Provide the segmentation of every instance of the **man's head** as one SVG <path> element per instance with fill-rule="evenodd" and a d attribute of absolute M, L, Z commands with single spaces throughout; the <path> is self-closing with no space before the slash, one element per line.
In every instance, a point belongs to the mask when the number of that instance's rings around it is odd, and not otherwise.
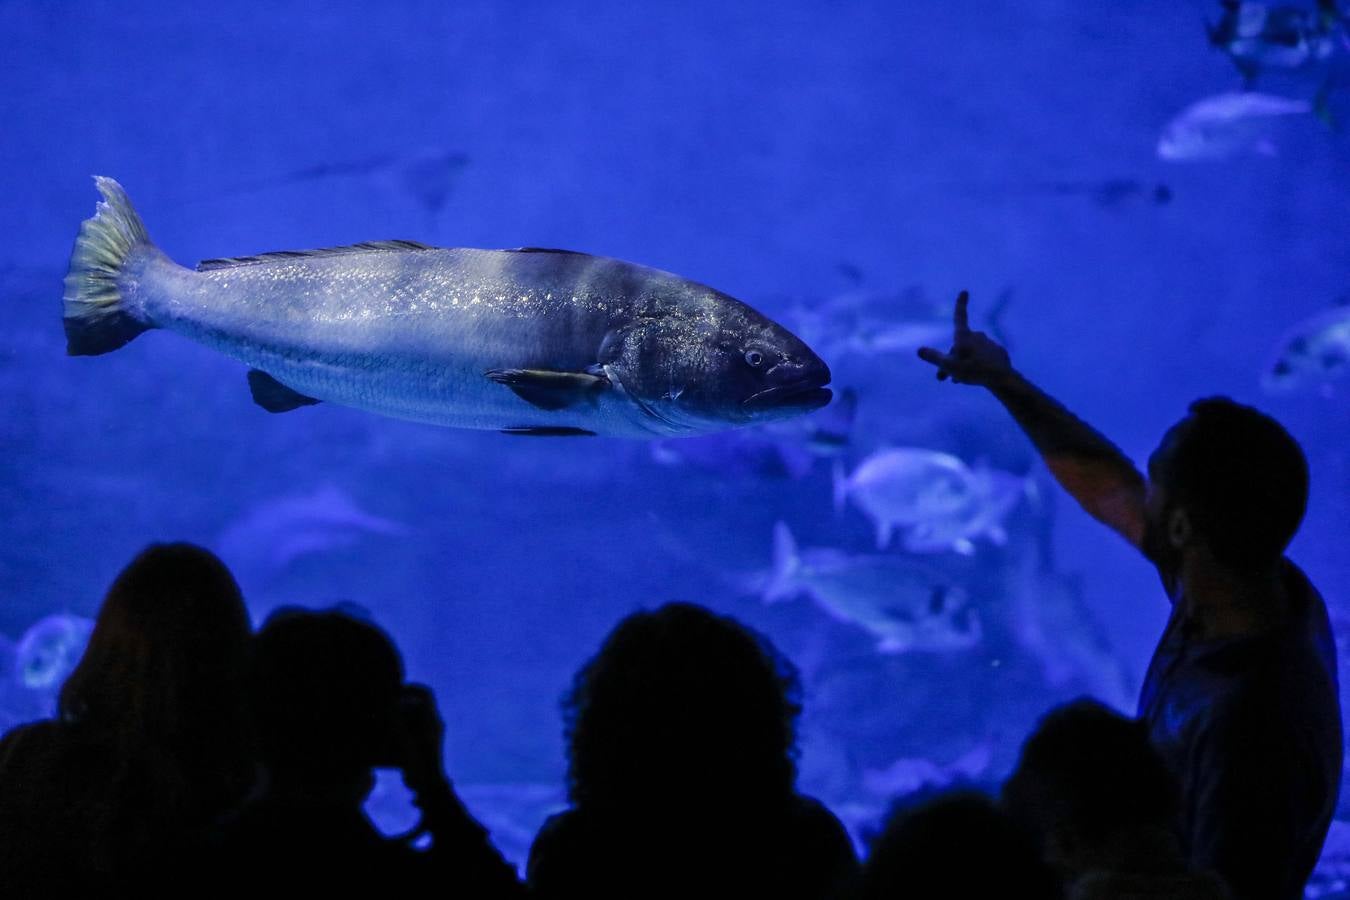
<path fill-rule="evenodd" d="M 1309 477 L 1306 459 L 1298 443 L 1277 421 L 1254 409 L 1220 396 L 1194 401 L 1187 416 L 1169 430 L 1149 461 L 1149 491 L 1146 548 L 1155 559 L 1176 559 L 1189 548 L 1204 546 L 1217 562 L 1234 570 L 1254 571 L 1276 565 L 1297 530 L 1306 509 Z"/>

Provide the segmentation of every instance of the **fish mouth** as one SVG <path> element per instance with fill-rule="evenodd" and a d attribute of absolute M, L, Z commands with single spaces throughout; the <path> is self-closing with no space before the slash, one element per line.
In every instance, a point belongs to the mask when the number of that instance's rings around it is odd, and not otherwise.
<path fill-rule="evenodd" d="M 808 411 L 820 408 L 828 404 L 833 396 L 832 390 L 824 386 L 830 378 L 813 377 L 789 384 L 776 386 L 757 392 L 742 402 L 742 406 L 749 411 L 774 410 L 799 410 Z"/>

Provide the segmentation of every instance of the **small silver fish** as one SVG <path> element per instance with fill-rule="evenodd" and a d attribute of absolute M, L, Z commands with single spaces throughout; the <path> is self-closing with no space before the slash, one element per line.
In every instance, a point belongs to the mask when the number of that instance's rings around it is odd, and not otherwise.
<path fill-rule="evenodd" d="M 1320 314 L 1298 324 L 1280 339 L 1272 361 L 1262 374 L 1261 385 L 1266 392 L 1273 394 L 1289 393 L 1316 388 L 1329 393 L 1334 382 L 1350 374 L 1350 304 Z"/>
<path fill-rule="evenodd" d="M 75 667 L 83 653 L 93 629 L 93 620 L 64 613 L 57 613 L 45 617 L 32 625 L 19 640 L 14 660 L 16 680 L 24 687 L 32 691 L 53 692 L 58 689 Z"/>
<path fill-rule="evenodd" d="M 82 226 L 66 280 L 64 321 L 70 355 L 109 353 L 152 327 L 172 330 L 247 363 L 254 400 L 269 411 L 282 412 L 323 401 L 438 425 L 537 435 L 597 434 L 641 438 L 705 433 L 799 415 L 829 403 L 829 368 L 803 341 L 740 301 L 679 276 L 621 261 L 568 251 L 443 249 L 400 240 L 202 262 L 195 271 L 177 265 L 155 247 L 120 184 L 102 176 L 95 181 L 105 200 Z"/>
<path fill-rule="evenodd" d="M 810 473 L 818 459 L 838 457 L 849 447 L 856 415 L 857 393 L 851 388 L 845 388 L 831 406 L 807 416 L 770 423 L 762 427 L 736 430 L 698 437 L 674 440 L 657 440 L 649 444 L 652 460 L 662 465 L 696 468 L 726 477 L 787 478 L 799 480 Z"/>
<path fill-rule="evenodd" d="M 1249 152 L 1273 155 L 1276 151 L 1270 134 L 1279 119 L 1311 113 L 1314 107 L 1306 101 L 1253 92 L 1228 92 L 1203 99 L 1186 108 L 1166 126 L 1157 146 L 1158 157 L 1171 161 L 1218 160 Z"/>
<path fill-rule="evenodd" d="M 911 286 L 899 291 L 883 292 L 857 289 L 845 292 L 816 303 L 798 303 L 789 308 L 786 319 L 804 339 L 832 359 L 844 356 L 871 357 L 893 354 L 911 354 L 920 347 L 937 345 L 950 340 L 951 316 L 947 304 L 930 302 L 920 286 Z M 998 318 L 1012 293 L 1006 289 L 993 306 L 987 330 L 996 331 Z"/>
<path fill-rule="evenodd" d="M 1266 68 L 1293 70 L 1330 58 L 1337 50 L 1350 46 L 1344 26 L 1344 17 L 1333 0 L 1319 0 L 1317 10 L 1299 6 L 1274 6 L 1242 0 L 1223 0 L 1224 13 L 1217 23 L 1207 27 L 1211 44 L 1225 52 L 1247 81 L 1251 82 Z"/>
<path fill-rule="evenodd" d="M 895 529 L 901 529 L 904 548 L 917 553 L 955 551 L 967 556 L 975 552 L 974 540 L 984 537 L 1000 545 L 1007 539 L 1001 523 L 1030 488 L 1029 480 L 987 468 L 971 469 L 955 456 L 922 448 L 894 448 L 875 452 L 847 476 L 838 462 L 834 471 L 834 503 L 838 512 L 851 500 L 875 524 L 878 548 L 888 547 Z"/>
<path fill-rule="evenodd" d="M 806 593 L 818 607 L 835 619 L 862 628 L 877 640 L 877 652 L 888 654 L 916 651 L 952 651 L 970 648 L 982 639 L 982 626 L 977 612 L 970 606 L 967 591 L 925 565 L 893 555 L 854 555 L 830 548 L 809 548 L 799 551 L 788 526 L 780 520 L 773 530 L 773 567 L 761 590 L 764 602 L 771 603 Z"/>
<path fill-rule="evenodd" d="M 215 543 L 219 553 L 244 584 L 257 586 L 278 575 L 298 559 L 350 547 L 369 537 L 396 537 L 406 535 L 410 530 L 400 523 L 366 512 L 345 492 L 331 483 L 308 493 L 277 497 L 250 509 L 225 529 Z"/>
<path fill-rule="evenodd" d="M 990 766 L 993 756 L 993 742 L 987 739 L 950 763 L 943 765 L 922 757 L 896 759 L 883 769 L 865 769 L 862 776 L 863 787 L 870 793 L 882 797 L 899 797 L 911 794 L 923 789 L 940 789 L 962 781 L 972 781 L 982 776 Z"/>

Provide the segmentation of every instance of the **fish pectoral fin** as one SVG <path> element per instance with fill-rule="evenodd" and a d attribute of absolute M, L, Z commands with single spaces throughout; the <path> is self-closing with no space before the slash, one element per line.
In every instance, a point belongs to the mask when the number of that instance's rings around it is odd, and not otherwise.
<path fill-rule="evenodd" d="M 319 404 L 320 400 L 304 395 L 286 386 L 267 373 L 256 369 L 248 371 L 247 379 L 254 402 L 268 412 L 279 413 L 296 409 L 305 406 Z"/>
<path fill-rule="evenodd" d="M 502 434 L 532 436 L 596 436 L 596 432 L 569 426 L 511 426 L 500 430 Z"/>
<path fill-rule="evenodd" d="M 563 409 L 593 399 L 601 391 L 610 386 L 609 380 L 601 375 L 584 372 L 569 372 L 539 369 L 492 369 L 484 372 L 488 378 L 507 387 L 523 400 L 541 409 L 552 411 Z"/>

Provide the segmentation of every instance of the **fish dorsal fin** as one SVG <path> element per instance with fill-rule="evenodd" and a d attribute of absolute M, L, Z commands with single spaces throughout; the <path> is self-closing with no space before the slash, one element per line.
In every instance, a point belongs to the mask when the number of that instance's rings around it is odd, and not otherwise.
<path fill-rule="evenodd" d="M 554 248 L 532 247 L 521 247 L 512 249 L 507 252 L 522 253 L 547 253 L 582 256 L 589 255 L 580 251 L 567 250 Z"/>
<path fill-rule="evenodd" d="M 358 243 L 353 245 L 297 251 L 277 251 L 242 257 L 210 259 L 199 262 L 196 268 L 200 271 L 206 271 L 294 259 L 330 256 L 370 252 L 415 251 L 434 250 L 438 248 L 418 242 L 405 240 L 387 240 Z"/>

